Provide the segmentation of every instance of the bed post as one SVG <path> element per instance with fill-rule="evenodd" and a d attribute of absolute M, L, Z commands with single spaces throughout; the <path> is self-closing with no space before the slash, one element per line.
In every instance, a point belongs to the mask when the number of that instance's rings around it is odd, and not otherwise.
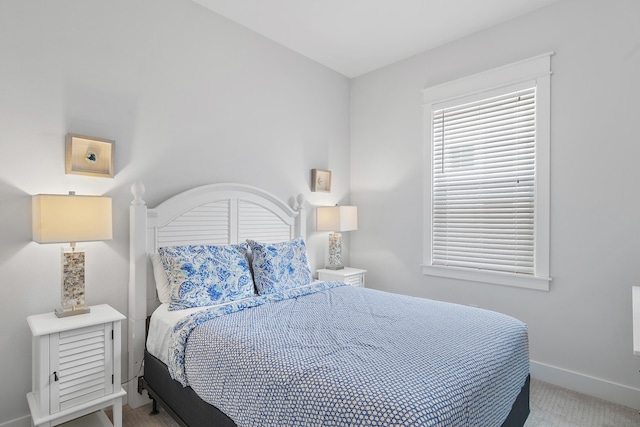
<path fill-rule="evenodd" d="M 143 199 L 145 188 L 142 183 L 134 183 L 131 187 L 131 191 L 134 197 L 130 207 L 130 269 L 128 315 L 128 378 L 132 378 L 128 385 L 128 403 L 130 407 L 136 408 L 149 402 L 148 396 L 139 394 L 137 389 L 138 377 L 142 367 L 145 347 L 146 321 L 147 246 L 146 237 L 147 229 L 147 208 Z"/>
<path fill-rule="evenodd" d="M 298 212 L 297 223 L 297 229 L 294 231 L 297 233 L 297 237 L 301 237 L 307 240 L 306 231 L 306 215 L 304 206 L 305 198 L 304 194 L 299 194 L 296 199 L 296 206 L 293 208 Z"/>

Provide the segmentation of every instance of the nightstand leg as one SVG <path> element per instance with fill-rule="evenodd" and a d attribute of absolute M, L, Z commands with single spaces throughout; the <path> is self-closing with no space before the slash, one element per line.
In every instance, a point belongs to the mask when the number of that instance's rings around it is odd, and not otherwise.
<path fill-rule="evenodd" d="M 122 398 L 117 398 L 113 405 L 113 423 L 114 427 L 122 427 Z"/>

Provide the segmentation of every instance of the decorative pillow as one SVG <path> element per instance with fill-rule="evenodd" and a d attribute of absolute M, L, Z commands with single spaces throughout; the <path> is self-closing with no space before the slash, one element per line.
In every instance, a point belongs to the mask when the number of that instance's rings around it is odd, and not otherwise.
<path fill-rule="evenodd" d="M 152 263 L 153 269 L 156 288 L 158 297 L 161 303 L 169 303 L 171 298 L 170 286 L 168 278 L 163 266 L 161 258 L 159 254 L 155 253 L 156 254 L 150 254 L 150 258 Z"/>
<path fill-rule="evenodd" d="M 171 292 L 171 300 L 168 310 L 174 310 L 219 304 L 244 298 L 254 295 L 253 283 L 248 263 L 245 254 L 247 249 L 246 244 L 238 245 L 211 246 L 205 245 L 163 247 L 158 250 L 170 284 Z"/>
<path fill-rule="evenodd" d="M 260 295 L 269 294 L 305 285 L 313 281 L 311 270 L 308 261 L 305 242 L 301 237 L 290 241 L 275 243 L 262 243 L 247 239 L 252 255 L 252 265 L 256 289 Z"/>

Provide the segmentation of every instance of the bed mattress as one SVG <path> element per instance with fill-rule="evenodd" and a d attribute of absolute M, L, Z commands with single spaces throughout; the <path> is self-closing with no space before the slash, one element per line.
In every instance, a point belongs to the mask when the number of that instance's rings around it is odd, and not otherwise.
<path fill-rule="evenodd" d="M 529 371 L 527 328 L 522 322 L 505 315 L 475 308 L 347 286 L 323 281 L 295 291 L 220 308 L 207 308 L 178 321 L 171 335 L 167 360 L 172 376 L 190 387 L 205 401 L 217 407 L 241 426 L 295 426 L 324 425 L 499 426 L 503 423 L 527 379 Z"/>

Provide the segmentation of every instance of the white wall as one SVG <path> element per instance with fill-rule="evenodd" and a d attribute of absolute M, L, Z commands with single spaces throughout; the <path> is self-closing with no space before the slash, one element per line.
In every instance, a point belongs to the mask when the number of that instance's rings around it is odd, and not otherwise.
<path fill-rule="evenodd" d="M 368 287 L 479 306 L 512 315 L 528 323 L 533 375 L 640 409 L 640 360 L 632 355 L 631 286 L 640 284 L 640 200 L 638 196 L 640 145 L 638 128 L 640 84 L 640 3 L 636 0 L 563 0 L 554 5 L 352 80 L 351 92 L 351 202 L 359 207 L 360 229 L 351 234 L 351 265 L 367 269 Z M 551 291 L 545 292 L 422 276 L 420 265 L 422 261 L 423 127 L 420 91 L 426 87 L 550 51 L 557 52 L 552 59 L 551 222 Z"/>
<path fill-rule="evenodd" d="M 238 182 L 258 186 L 290 202 L 299 193 L 306 194 L 309 205 L 337 203 L 349 195 L 349 80 L 342 76 L 217 15 L 188 0 L 3 0 L 0 4 L 0 312 L 0 379 L 0 424 L 25 417 L 28 413 L 25 395 L 30 389 L 31 367 L 30 334 L 25 317 L 53 310 L 59 303 L 61 245 L 41 245 L 31 242 L 30 195 L 42 193 L 106 194 L 114 198 L 114 241 L 82 244 L 87 252 L 87 300 L 89 304 L 107 303 L 126 314 L 128 277 L 128 206 L 132 198 L 128 189 L 134 181 L 146 183 L 146 202 L 151 207 L 175 193 L 197 185 L 218 182 Z M 116 178 L 108 179 L 64 174 L 64 136 L 69 132 L 116 140 Z M 332 169 L 334 191 L 330 194 L 309 192 L 311 168 Z M 309 234 L 312 266 L 322 265 L 327 233 Z M 126 366 L 126 329 L 123 333 L 123 366 Z M 309 209 L 308 227 L 314 227 L 313 210 Z"/>

